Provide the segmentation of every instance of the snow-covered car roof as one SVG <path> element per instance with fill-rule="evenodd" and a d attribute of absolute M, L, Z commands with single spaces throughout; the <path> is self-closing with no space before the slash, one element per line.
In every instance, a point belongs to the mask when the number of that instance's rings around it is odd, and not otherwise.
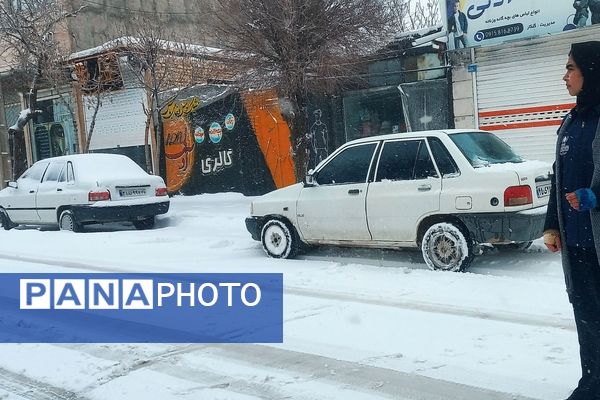
<path fill-rule="evenodd" d="M 39 161 L 37 163 L 57 161 L 71 161 L 75 167 L 77 175 L 79 179 L 90 180 L 95 180 L 99 178 L 109 178 L 113 177 L 126 178 L 147 178 L 148 175 L 141 167 L 128 157 L 120 154 L 90 153 L 88 154 L 79 154 L 48 158 Z"/>
<path fill-rule="evenodd" d="M 476 129 L 446 129 L 442 130 L 435 130 L 421 131 L 398 133 L 383 135 L 372 136 L 353 140 L 344 144 L 346 145 L 362 143 L 385 140 L 401 139 L 412 138 L 420 138 L 430 136 L 437 137 L 456 134 L 461 133 L 468 133 L 479 132 L 489 134 L 491 133 L 489 132 Z"/>

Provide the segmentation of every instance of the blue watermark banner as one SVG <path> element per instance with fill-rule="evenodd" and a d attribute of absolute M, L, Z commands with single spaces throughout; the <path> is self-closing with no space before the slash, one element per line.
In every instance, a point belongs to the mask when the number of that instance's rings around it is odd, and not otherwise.
<path fill-rule="evenodd" d="M 279 343 L 283 341 L 283 274 L 163 274 L 153 273 L 115 274 L 109 273 L 30 273 L 24 274 L 2 273 L 0 277 L 0 342 L 5 343 Z"/>

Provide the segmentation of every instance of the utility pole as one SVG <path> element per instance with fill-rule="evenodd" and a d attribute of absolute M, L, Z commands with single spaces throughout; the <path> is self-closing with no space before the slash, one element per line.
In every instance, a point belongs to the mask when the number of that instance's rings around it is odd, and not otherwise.
<path fill-rule="evenodd" d="M 11 162 L 9 153 L 8 132 L 4 104 L 4 100 L 2 87 L 2 83 L 0 80 L 0 189 L 5 187 L 11 176 L 11 171 L 12 169 L 10 163 Z"/>

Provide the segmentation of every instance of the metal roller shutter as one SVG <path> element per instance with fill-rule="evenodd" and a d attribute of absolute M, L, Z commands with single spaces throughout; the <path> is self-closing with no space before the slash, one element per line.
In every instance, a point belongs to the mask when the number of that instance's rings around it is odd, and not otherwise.
<path fill-rule="evenodd" d="M 480 129 L 492 131 L 512 146 L 518 153 L 527 158 L 548 161 L 553 161 L 557 129 L 563 117 L 574 105 L 574 98 L 569 95 L 562 80 L 571 43 L 592 40 L 600 40 L 600 26 L 592 26 L 559 34 L 526 40 L 495 46 L 475 49 L 475 59 L 478 67 L 477 74 L 477 110 Z"/>

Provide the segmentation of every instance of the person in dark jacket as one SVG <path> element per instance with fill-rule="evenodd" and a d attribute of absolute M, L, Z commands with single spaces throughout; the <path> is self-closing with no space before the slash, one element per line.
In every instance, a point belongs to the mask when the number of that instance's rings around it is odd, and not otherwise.
<path fill-rule="evenodd" d="M 574 24 L 578 27 L 582 27 L 586 26 L 587 20 L 589 15 L 588 6 L 588 0 L 577 0 L 572 4 L 575 9 Z"/>
<path fill-rule="evenodd" d="M 600 23 L 600 0 L 589 0 L 588 2 L 589 8 L 590 13 L 591 11 L 591 24 L 596 24 Z"/>
<path fill-rule="evenodd" d="M 467 37 L 468 22 L 465 14 L 459 10 L 459 1 L 454 1 L 454 10 L 453 14 L 449 17 L 448 21 L 449 31 L 453 33 L 455 49 L 461 48 L 460 47 L 461 42 L 463 49 L 467 47 L 466 37 Z"/>
<path fill-rule="evenodd" d="M 544 230 L 544 243 L 551 252 L 561 251 L 562 260 L 568 296 L 573 307 L 579 342 L 582 376 L 568 400 L 587 400 L 600 399 L 600 265 L 598 259 L 600 244 L 600 149 L 599 119 L 600 115 L 600 41 L 572 44 L 566 67 L 567 71 L 563 78 L 570 95 L 577 96 L 576 105 L 564 119 L 558 133 L 556 156 L 552 186 Z"/>

